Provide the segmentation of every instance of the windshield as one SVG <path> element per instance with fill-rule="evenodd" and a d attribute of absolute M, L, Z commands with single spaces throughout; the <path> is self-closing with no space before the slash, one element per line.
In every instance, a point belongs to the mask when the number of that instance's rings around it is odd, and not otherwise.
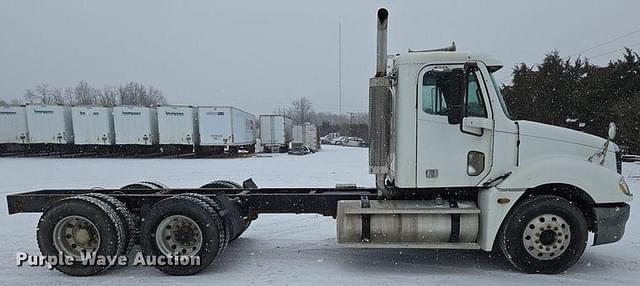
<path fill-rule="evenodd" d="M 500 103 L 502 109 L 505 115 L 510 119 L 511 119 L 511 116 L 503 97 L 501 93 L 497 83 L 494 77 L 494 73 L 490 73 L 490 77 L 492 81 L 496 94 Z"/>

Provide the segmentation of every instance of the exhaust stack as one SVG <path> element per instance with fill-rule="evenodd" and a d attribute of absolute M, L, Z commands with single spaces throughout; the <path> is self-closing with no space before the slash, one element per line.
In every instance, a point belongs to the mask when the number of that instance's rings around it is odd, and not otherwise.
<path fill-rule="evenodd" d="M 387 35 L 388 15 L 388 11 L 384 8 L 380 8 L 377 13 L 377 62 L 376 77 L 386 77 L 387 59 Z"/>
<path fill-rule="evenodd" d="M 370 79 L 369 88 L 369 114 L 370 118 L 369 131 L 370 148 L 369 149 L 369 172 L 376 175 L 376 184 L 379 195 L 388 196 L 389 192 L 385 187 L 385 181 L 386 177 L 389 172 L 390 152 L 390 144 L 391 100 L 391 82 L 386 73 L 387 65 L 387 36 L 388 10 L 384 8 L 380 8 L 377 12 L 377 53 L 376 58 L 377 64 L 375 77 Z"/>

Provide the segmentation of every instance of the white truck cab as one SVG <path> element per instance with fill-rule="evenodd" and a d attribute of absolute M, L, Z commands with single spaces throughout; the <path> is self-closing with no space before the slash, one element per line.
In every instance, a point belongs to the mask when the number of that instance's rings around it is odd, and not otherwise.
<path fill-rule="evenodd" d="M 394 57 L 391 79 L 393 114 L 391 124 L 391 162 L 387 179 L 400 188 L 469 187 L 485 187 L 489 185 L 508 190 L 525 190 L 549 184 L 566 184 L 579 188 L 595 197 L 595 201 L 601 203 L 624 202 L 630 201 L 631 197 L 619 190 L 618 184 L 624 180 L 621 174 L 620 163 L 616 161 L 617 146 L 605 139 L 574 130 L 528 121 L 512 120 L 493 75 L 503 65 L 489 56 L 453 51 L 411 52 L 411 53 Z M 459 102 L 454 102 L 463 92 Z"/>
<path fill-rule="evenodd" d="M 512 119 L 493 75 L 503 65 L 490 56 L 456 51 L 455 45 L 442 49 L 410 52 L 401 55 L 387 56 L 386 45 L 387 9 L 380 9 L 378 13 L 377 72 L 370 82 L 370 173 L 375 174 L 379 199 L 374 201 L 341 201 L 338 205 L 338 242 L 357 247 L 438 248 L 500 250 L 516 268 L 529 273 L 557 273 L 565 270 L 577 261 L 585 249 L 589 230 L 595 234 L 594 245 L 610 243 L 620 240 L 630 213 L 628 203 L 633 198 L 622 176 L 619 149 L 612 141 L 615 136 L 615 125 L 611 123 L 608 140 L 573 130 L 539 123 Z"/>

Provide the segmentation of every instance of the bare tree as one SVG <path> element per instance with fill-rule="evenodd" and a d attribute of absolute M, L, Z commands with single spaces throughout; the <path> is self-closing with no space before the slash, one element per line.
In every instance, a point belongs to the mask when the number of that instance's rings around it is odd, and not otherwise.
<path fill-rule="evenodd" d="M 162 94 L 162 92 L 158 89 L 152 86 L 149 86 L 148 91 L 148 101 L 149 101 L 147 105 L 163 105 L 167 103 L 166 99 Z"/>
<path fill-rule="evenodd" d="M 7 105 L 7 102 L 2 99 L 0 99 L 0 105 Z"/>
<path fill-rule="evenodd" d="M 97 98 L 96 103 L 100 105 L 110 106 L 114 106 L 117 105 L 118 92 L 116 87 L 112 87 L 107 86 L 102 89 Z"/>
<path fill-rule="evenodd" d="M 65 87 L 63 91 L 63 95 L 65 102 L 66 102 L 71 105 L 75 104 L 75 93 L 74 88 L 70 87 Z"/>
<path fill-rule="evenodd" d="M 53 102 L 52 97 L 51 89 L 49 84 L 45 83 L 37 84 L 34 89 L 29 89 L 25 90 L 24 99 L 29 103 L 37 103 L 50 104 Z"/>
<path fill-rule="evenodd" d="M 132 105 L 149 106 L 161 104 L 166 104 L 166 100 L 161 91 L 151 86 L 148 88 L 142 84 L 135 82 L 129 82 L 124 86 L 120 86 L 117 90 L 117 94 L 120 100 L 120 104 L 125 105 Z"/>
<path fill-rule="evenodd" d="M 272 113 L 280 115 L 284 115 L 288 116 L 289 112 L 289 108 L 279 107 L 277 108 L 279 109 L 277 109 Z"/>
<path fill-rule="evenodd" d="M 312 120 L 312 105 L 309 99 L 303 97 L 293 101 L 292 107 L 289 111 L 289 116 L 291 117 L 295 124 L 301 124 L 305 122 L 308 122 Z"/>
<path fill-rule="evenodd" d="M 75 104 L 86 105 L 92 105 L 96 103 L 96 90 L 85 81 L 80 81 L 74 89 L 74 98 Z"/>
<path fill-rule="evenodd" d="M 62 88 L 54 87 L 55 88 L 51 88 L 51 103 L 56 104 L 67 105 L 73 103 L 69 101 L 68 101 L 66 97 L 64 95 L 63 90 Z"/>
<path fill-rule="evenodd" d="M 57 88 L 45 83 L 38 84 L 34 89 L 26 89 L 23 98 L 28 103 L 63 104 L 96 105 L 94 104 L 113 106 L 118 104 L 127 105 L 149 106 L 166 104 L 168 102 L 160 90 L 152 86 L 147 87 L 140 83 L 134 82 L 130 82 L 123 86 L 116 87 L 112 86 L 107 86 L 102 89 L 98 89 L 89 84 L 85 81 L 80 81 L 75 87 Z"/>

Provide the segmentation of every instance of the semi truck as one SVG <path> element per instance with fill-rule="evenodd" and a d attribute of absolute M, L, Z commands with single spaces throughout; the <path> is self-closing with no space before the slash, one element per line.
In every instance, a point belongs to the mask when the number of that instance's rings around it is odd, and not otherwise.
<path fill-rule="evenodd" d="M 435 50 L 413 51 L 393 57 L 387 69 L 386 37 L 389 11 L 381 7 L 377 12 L 377 66 L 375 76 L 370 79 L 369 98 L 370 125 L 369 172 L 375 176 L 375 188 L 340 184 L 333 188 L 259 188 L 251 178 L 240 184 L 222 180 L 214 181 L 199 188 L 174 189 L 151 183 L 136 183 L 117 189 L 48 189 L 7 195 L 9 213 L 43 212 L 36 233 L 42 255 L 66 255 L 74 263 L 53 266 L 69 275 L 93 275 L 107 270 L 111 265 L 82 265 L 83 254 L 110 256 L 125 255 L 138 243 L 144 255 L 168 259 L 199 258 L 198 265 L 155 265 L 162 272 L 174 275 L 195 274 L 210 265 L 261 213 L 314 213 L 336 218 L 337 245 L 359 248 L 467 249 L 500 253 L 518 270 L 528 273 L 560 273 L 576 263 L 587 247 L 589 231 L 594 234 L 593 245 L 613 243 L 622 238 L 629 215 L 632 194 L 622 175 L 619 152 L 615 142 L 615 124 L 609 126 L 608 138 L 601 138 L 576 131 L 534 122 L 511 119 L 493 74 L 503 66 L 490 56 L 455 51 L 453 47 Z"/>

